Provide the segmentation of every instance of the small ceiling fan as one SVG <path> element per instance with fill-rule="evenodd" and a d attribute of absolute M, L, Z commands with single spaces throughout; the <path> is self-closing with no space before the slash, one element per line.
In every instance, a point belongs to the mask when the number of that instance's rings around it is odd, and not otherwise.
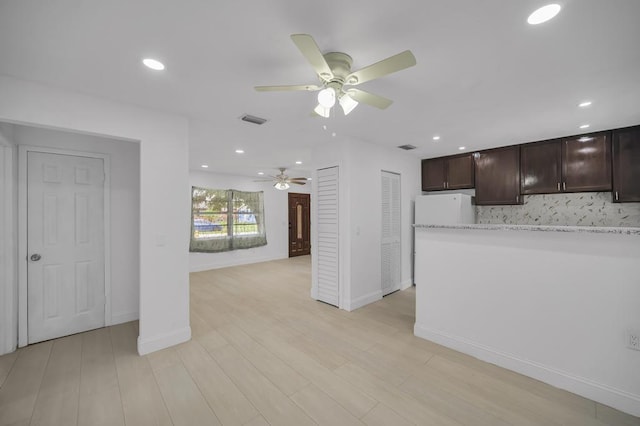
<path fill-rule="evenodd" d="M 356 71 L 351 72 L 352 58 L 345 53 L 333 52 L 322 54 L 318 46 L 311 35 L 305 34 L 294 34 L 290 37 L 314 69 L 321 84 L 272 86 L 255 86 L 256 91 L 318 91 L 318 104 L 313 112 L 328 119 L 330 112 L 337 100 L 341 106 L 345 115 L 349 114 L 359 103 L 364 103 L 384 110 L 393 102 L 389 99 L 352 87 L 360 84 L 416 65 L 416 60 L 410 49 Z"/>
<path fill-rule="evenodd" d="M 279 190 L 285 190 L 289 188 L 291 184 L 302 185 L 306 185 L 307 177 L 297 177 L 293 178 L 288 176 L 285 174 L 286 168 L 282 167 L 279 168 L 280 174 L 276 175 L 270 175 L 270 179 L 255 180 L 255 182 L 275 182 L 273 186 Z"/>

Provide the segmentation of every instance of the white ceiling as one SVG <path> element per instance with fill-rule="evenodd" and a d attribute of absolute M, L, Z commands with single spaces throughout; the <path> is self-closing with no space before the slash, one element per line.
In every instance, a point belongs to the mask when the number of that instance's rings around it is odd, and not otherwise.
<path fill-rule="evenodd" d="M 301 174 L 307 173 L 311 147 L 332 137 L 353 138 L 390 147 L 408 143 L 419 147 L 411 153 L 419 158 L 453 154 L 463 145 L 472 150 L 582 133 L 578 126 L 588 122 L 593 130 L 640 124 L 640 0 L 560 0 L 563 9 L 555 19 L 539 26 L 527 25 L 526 17 L 547 0 L 319 1 L 97 0 L 0 0 L 0 73 L 76 91 L 184 115 L 190 118 L 190 168 L 197 169 L 206 162 L 212 171 L 254 176 L 259 169 L 269 173 L 279 166 L 293 166 Z M 253 85 L 317 83 L 314 72 L 288 36 L 295 33 L 311 33 L 323 52 L 340 50 L 353 56 L 355 70 L 410 48 L 419 63 L 415 67 L 363 84 L 361 88 L 395 100 L 386 111 L 360 104 L 348 117 L 314 118 L 309 115 L 315 104 L 315 92 L 254 92 Z M 141 63 L 142 57 L 153 57 L 163 61 L 168 69 L 160 73 L 147 70 Z M 238 120 L 244 112 L 269 119 L 268 123 L 258 127 Z M 592 100 L 594 105 L 583 110 L 576 105 L 583 100 Z M 245 155 L 234 154 L 235 148 L 244 148 Z M 442 136 L 438 143 L 431 139 L 435 134 Z M 306 163 L 295 167 L 295 160 Z"/>

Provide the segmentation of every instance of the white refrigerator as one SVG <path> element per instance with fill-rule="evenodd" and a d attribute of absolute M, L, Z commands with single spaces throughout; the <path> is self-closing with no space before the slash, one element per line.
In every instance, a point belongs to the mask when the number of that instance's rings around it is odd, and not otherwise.
<path fill-rule="evenodd" d="M 414 224 L 440 225 L 471 224 L 476 223 L 476 218 L 475 209 L 472 203 L 473 197 L 469 195 L 460 193 L 451 193 L 447 194 L 420 195 L 416 197 L 415 204 L 415 213 Z"/>

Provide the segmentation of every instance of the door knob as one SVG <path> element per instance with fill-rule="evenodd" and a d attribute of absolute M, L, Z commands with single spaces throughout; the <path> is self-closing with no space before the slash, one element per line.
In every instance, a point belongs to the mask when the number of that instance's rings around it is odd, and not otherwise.
<path fill-rule="evenodd" d="M 31 261 L 39 261 L 41 259 L 41 255 L 37 254 L 32 254 L 30 257 Z"/>

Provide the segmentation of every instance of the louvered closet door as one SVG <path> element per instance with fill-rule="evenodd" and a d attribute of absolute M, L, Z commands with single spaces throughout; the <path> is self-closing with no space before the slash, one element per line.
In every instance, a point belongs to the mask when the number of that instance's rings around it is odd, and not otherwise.
<path fill-rule="evenodd" d="M 381 238 L 381 284 L 383 296 L 388 294 L 400 288 L 401 272 L 400 268 L 401 256 L 400 233 L 401 235 L 400 218 L 400 175 L 391 172 L 381 171 L 381 207 L 382 211 Z"/>
<path fill-rule="evenodd" d="M 318 192 L 317 202 L 318 216 L 318 267 L 317 272 L 318 300 L 337 306 L 339 305 L 339 272 L 338 203 L 338 188 L 339 178 L 338 167 L 318 170 L 317 184 Z"/>

